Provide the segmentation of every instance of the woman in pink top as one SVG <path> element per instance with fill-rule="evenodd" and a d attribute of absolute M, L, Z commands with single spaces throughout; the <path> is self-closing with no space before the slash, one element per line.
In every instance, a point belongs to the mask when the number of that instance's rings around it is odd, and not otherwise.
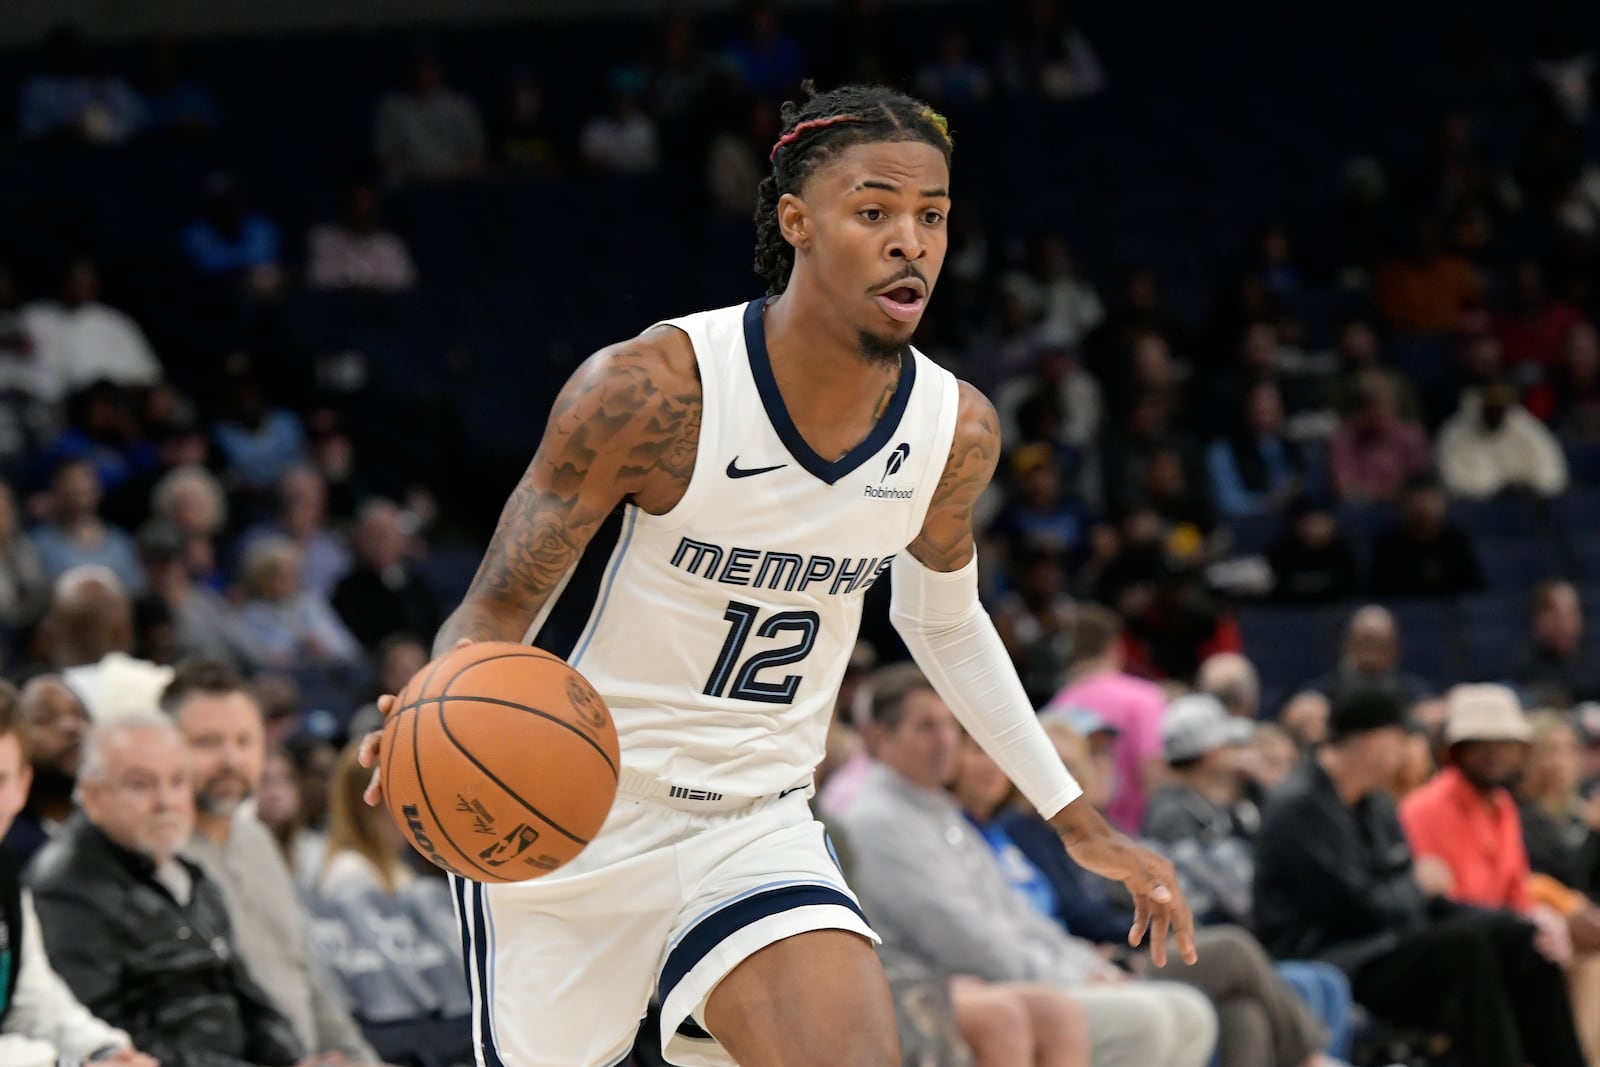
<path fill-rule="evenodd" d="M 1076 707 L 1091 710 L 1118 733 L 1113 746 L 1118 780 L 1106 816 L 1119 828 L 1131 834 L 1138 833 L 1149 793 L 1164 775 L 1162 720 L 1166 703 L 1165 694 L 1159 686 L 1124 672 L 1120 641 L 1123 625 L 1120 617 L 1108 609 L 1093 604 L 1078 607 L 1072 629 L 1072 649 L 1066 685 L 1050 702 L 1047 712 Z"/>

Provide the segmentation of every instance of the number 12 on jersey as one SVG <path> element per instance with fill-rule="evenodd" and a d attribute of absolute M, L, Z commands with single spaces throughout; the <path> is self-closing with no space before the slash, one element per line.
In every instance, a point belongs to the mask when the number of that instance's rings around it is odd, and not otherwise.
<path fill-rule="evenodd" d="M 786 675 L 776 681 L 762 681 L 757 676 L 762 671 L 799 662 L 807 657 L 814 647 L 820 624 L 818 613 L 810 610 L 777 612 L 756 627 L 761 608 L 731 600 L 723 617 L 731 625 L 715 666 L 703 690 L 706 695 L 779 704 L 792 703 L 802 679 L 800 675 Z M 794 644 L 757 653 L 742 659 L 743 649 L 753 629 L 760 638 L 775 638 L 789 631 L 799 635 Z"/>

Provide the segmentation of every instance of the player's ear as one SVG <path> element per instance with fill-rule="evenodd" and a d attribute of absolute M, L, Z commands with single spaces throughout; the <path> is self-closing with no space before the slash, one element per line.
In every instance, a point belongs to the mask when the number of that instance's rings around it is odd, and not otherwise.
<path fill-rule="evenodd" d="M 785 193 L 779 200 L 777 207 L 777 217 L 780 231 L 787 242 L 796 249 L 804 249 L 808 243 L 811 231 L 811 222 L 808 209 L 804 202 L 793 193 Z"/>

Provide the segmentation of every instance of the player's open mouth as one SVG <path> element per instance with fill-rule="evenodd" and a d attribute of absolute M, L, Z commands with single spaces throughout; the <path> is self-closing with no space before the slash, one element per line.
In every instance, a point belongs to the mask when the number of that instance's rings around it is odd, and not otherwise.
<path fill-rule="evenodd" d="M 908 285 L 895 288 L 877 295 L 875 299 L 889 316 L 899 321 L 908 322 L 916 321 L 923 312 L 925 298 L 919 289 Z"/>

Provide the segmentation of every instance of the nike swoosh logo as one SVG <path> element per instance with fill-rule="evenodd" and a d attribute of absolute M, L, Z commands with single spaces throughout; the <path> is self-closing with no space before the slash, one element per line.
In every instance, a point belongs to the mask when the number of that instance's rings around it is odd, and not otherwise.
<path fill-rule="evenodd" d="M 737 466 L 737 456 L 727 465 L 726 474 L 731 479 L 736 479 L 749 477 L 766 473 L 786 467 L 787 463 L 764 467 L 744 469 Z"/>

